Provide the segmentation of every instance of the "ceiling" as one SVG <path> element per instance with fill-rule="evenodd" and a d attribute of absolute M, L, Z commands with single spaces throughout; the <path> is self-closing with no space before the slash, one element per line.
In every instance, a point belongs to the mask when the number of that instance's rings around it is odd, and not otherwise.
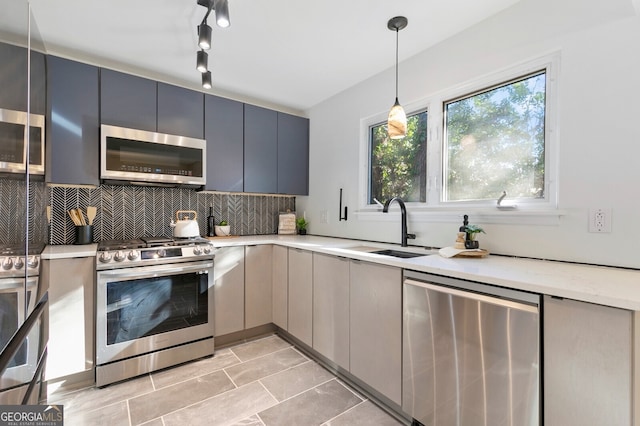
<path fill-rule="evenodd" d="M 226 29 L 218 28 L 210 18 L 209 23 L 213 28 L 213 45 L 209 53 L 209 64 L 213 77 L 211 93 L 302 112 L 330 97 L 394 65 L 395 57 L 395 34 L 386 27 L 388 19 L 397 15 L 406 15 L 410 24 L 399 33 L 401 61 L 495 14 L 519 0 L 347 0 L 337 3 L 334 9 L 326 2 L 294 0 L 229 0 L 231 26 Z M 197 46 L 196 28 L 207 11 L 194 0 L 30 0 L 32 11 L 47 52 L 200 90 L 200 73 L 195 69 Z M 10 13 L 3 13 L 0 19 L 0 32 L 11 31 Z M 14 0 L 0 0 L 4 12 L 18 2 Z"/>

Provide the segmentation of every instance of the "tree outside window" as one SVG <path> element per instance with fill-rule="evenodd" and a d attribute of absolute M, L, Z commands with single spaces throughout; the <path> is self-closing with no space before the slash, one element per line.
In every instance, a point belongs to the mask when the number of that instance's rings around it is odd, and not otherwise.
<path fill-rule="evenodd" d="M 369 204 L 374 204 L 374 198 L 382 202 L 395 197 L 401 197 L 404 201 L 413 202 L 426 202 L 426 160 L 427 138 L 427 112 L 424 111 L 407 116 L 407 135 L 401 139 L 389 139 L 386 122 L 370 128 L 370 167 Z"/>
<path fill-rule="evenodd" d="M 445 175 L 444 201 L 496 200 L 505 190 L 510 198 L 543 198 L 545 185 L 545 119 L 546 73 L 541 71 L 492 89 L 445 103 Z"/>

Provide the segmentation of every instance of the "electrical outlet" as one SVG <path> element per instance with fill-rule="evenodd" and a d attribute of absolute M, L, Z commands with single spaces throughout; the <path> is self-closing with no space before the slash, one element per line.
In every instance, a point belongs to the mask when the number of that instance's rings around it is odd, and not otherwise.
<path fill-rule="evenodd" d="M 589 232 L 594 233 L 611 233 L 612 211 L 610 208 L 598 208 L 594 209 L 589 209 Z"/>
<path fill-rule="evenodd" d="M 328 224 L 328 211 L 326 210 L 324 210 L 320 212 L 320 223 L 323 224 Z"/>

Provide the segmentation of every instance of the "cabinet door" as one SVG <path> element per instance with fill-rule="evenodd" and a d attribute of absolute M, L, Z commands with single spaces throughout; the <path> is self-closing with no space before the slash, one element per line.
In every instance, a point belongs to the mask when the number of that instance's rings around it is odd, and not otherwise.
<path fill-rule="evenodd" d="M 245 291 L 244 286 L 245 272 L 244 247 L 225 247 L 217 249 L 214 261 L 214 275 L 215 279 L 214 292 L 214 335 L 219 336 L 244 330 L 244 307 Z"/>
<path fill-rule="evenodd" d="M 273 249 L 272 292 L 272 309 L 273 323 L 282 329 L 287 330 L 288 324 L 288 248 L 275 245 Z"/>
<path fill-rule="evenodd" d="M 51 183 L 99 185 L 99 87 L 98 68 L 96 67 L 57 57 L 48 56 L 48 96 L 49 106 L 46 151 L 46 181 Z"/>
<path fill-rule="evenodd" d="M 350 372 L 396 403 L 401 405 L 401 358 L 402 336 L 402 278 L 401 269 L 358 261 L 350 261 Z"/>
<path fill-rule="evenodd" d="M 544 424 L 565 426 L 632 425 L 632 380 L 633 376 L 632 359 L 632 312 L 624 310 L 565 299 L 558 299 L 545 296 L 543 308 L 544 368 Z"/>
<path fill-rule="evenodd" d="M 205 190 L 210 190 L 243 192 L 244 167 L 244 107 L 242 103 L 235 101 L 211 95 L 205 95 L 205 138 L 207 142 L 207 180 Z"/>
<path fill-rule="evenodd" d="M 313 260 L 311 252 L 298 249 L 289 248 L 289 268 L 288 280 L 289 286 L 288 290 L 289 294 L 288 307 L 288 332 L 306 344 L 312 347 L 312 323 L 313 319 L 312 312 L 313 307 L 312 302 L 313 289 L 312 282 Z"/>
<path fill-rule="evenodd" d="M 101 124 L 105 124 L 148 131 L 157 131 L 157 83 L 151 80 L 106 69 L 101 69 L 100 78 L 101 91 L 100 96 L 101 104 Z"/>
<path fill-rule="evenodd" d="M 349 260 L 345 258 L 314 253 L 313 258 L 313 348 L 321 354 L 348 370 L 349 366 Z"/>
<path fill-rule="evenodd" d="M 0 43 L 0 108 L 22 111 L 27 111 L 27 81 L 28 77 L 27 58 L 27 49 L 9 44 L 4 43 Z"/>
<path fill-rule="evenodd" d="M 272 245 L 246 246 L 245 283 L 245 328 L 248 329 L 258 326 L 271 323 L 272 319 L 272 250 Z"/>
<path fill-rule="evenodd" d="M 204 139 L 204 94 L 196 91 L 176 86 L 163 83 L 158 83 L 157 92 L 157 132 L 200 139 Z"/>
<path fill-rule="evenodd" d="M 256 106 L 245 104 L 244 109 L 244 191 L 258 193 L 277 193 L 277 188 L 278 168 L 277 143 L 277 112 Z"/>
<path fill-rule="evenodd" d="M 278 112 L 278 193 L 285 194 L 308 195 L 309 142 L 309 119 Z"/>
<path fill-rule="evenodd" d="M 93 381 L 94 351 L 94 335 L 95 331 L 94 318 L 95 256 L 82 258 L 47 260 L 43 261 L 41 279 L 48 285 L 49 299 L 49 330 L 48 353 L 46 371 L 46 381 L 85 372 L 89 374 L 74 377 Z"/>

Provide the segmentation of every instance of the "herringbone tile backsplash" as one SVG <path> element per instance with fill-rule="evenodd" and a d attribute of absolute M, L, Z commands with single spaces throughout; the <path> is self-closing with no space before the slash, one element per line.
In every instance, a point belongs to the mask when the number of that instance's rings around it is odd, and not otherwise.
<path fill-rule="evenodd" d="M 67 213 L 68 209 L 79 208 L 86 210 L 86 206 L 96 206 L 98 212 L 94 222 L 94 241 L 130 239 L 146 236 L 172 236 L 171 220 L 175 219 L 177 210 L 193 210 L 197 212 L 200 231 L 203 236 L 206 232 L 209 208 L 213 207 L 216 225 L 222 220 L 229 221 L 232 235 L 250 235 L 273 234 L 277 232 L 278 212 L 295 211 L 295 197 L 286 196 L 202 193 L 187 189 L 103 185 L 95 189 L 55 187 L 49 188 L 52 211 L 52 220 L 49 244 L 73 244 L 75 237 L 75 227 Z"/>
<path fill-rule="evenodd" d="M 223 220 L 229 221 L 233 235 L 257 235 L 277 233 L 278 216 L 279 212 L 295 211 L 295 197 L 288 196 L 203 193 L 185 189 L 102 185 L 96 189 L 84 188 L 48 187 L 43 182 L 30 184 L 30 212 L 29 233 L 32 241 L 58 245 L 63 244 L 73 244 L 75 240 L 75 227 L 67 213 L 71 208 L 80 208 L 86 211 L 86 206 L 96 206 L 97 215 L 94 221 L 93 238 L 95 242 L 118 239 L 130 239 L 146 236 L 172 236 L 170 221 L 175 218 L 176 210 L 193 210 L 197 212 L 200 231 L 203 236 L 207 230 L 206 222 L 210 206 L 213 210 L 216 224 Z M 0 179 L 0 243 L 13 243 L 23 241 L 25 233 L 25 181 Z M 51 205 L 51 226 L 47 237 L 46 205 Z"/>

